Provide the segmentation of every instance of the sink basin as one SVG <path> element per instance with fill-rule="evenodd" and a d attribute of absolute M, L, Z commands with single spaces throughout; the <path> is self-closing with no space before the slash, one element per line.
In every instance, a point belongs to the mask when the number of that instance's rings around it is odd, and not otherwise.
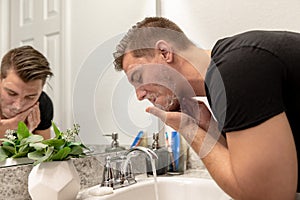
<path fill-rule="evenodd" d="M 197 199 L 206 200 L 229 200 L 232 198 L 219 188 L 219 186 L 211 179 L 200 178 L 178 177 L 157 177 L 158 199 L 156 199 L 154 183 L 154 178 L 148 178 L 144 180 L 138 181 L 138 183 L 129 186 L 114 190 L 112 194 L 101 196 L 95 196 L 87 195 L 86 198 L 80 198 L 87 200 L 171 200 L 199 200 Z"/>

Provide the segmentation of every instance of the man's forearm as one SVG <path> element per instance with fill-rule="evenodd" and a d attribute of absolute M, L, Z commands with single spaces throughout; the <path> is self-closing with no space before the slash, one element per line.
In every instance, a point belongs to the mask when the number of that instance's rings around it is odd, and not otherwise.
<path fill-rule="evenodd" d="M 202 151 L 207 151 L 207 149 L 203 149 L 202 148 L 204 144 L 203 143 L 207 134 L 204 130 L 198 127 L 196 131 L 194 126 L 193 128 L 189 127 L 193 131 L 189 131 L 191 132 L 183 131 L 189 133 L 183 135 L 197 154 L 201 158 L 203 162 L 210 174 L 220 187 L 233 198 L 241 196 L 241 192 L 233 172 L 230 159 L 230 155 L 228 150 L 225 138 L 221 135 L 219 137 L 212 147 L 210 147 L 209 152 L 207 152 L 205 157 L 202 157 L 203 153 Z M 209 145 L 206 147 L 204 148 L 208 148 Z"/>

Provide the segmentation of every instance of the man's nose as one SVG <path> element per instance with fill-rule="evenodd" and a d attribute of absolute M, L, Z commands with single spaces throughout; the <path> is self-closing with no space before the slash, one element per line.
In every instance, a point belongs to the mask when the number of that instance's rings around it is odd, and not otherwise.
<path fill-rule="evenodd" d="M 138 100 L 142 100 L 145 99 L 147 93 L 146 90 L 145 90 L 141 88 L 137 88 L 136 91 L 136 93 Z"/>
<path fill-rule="evenodd" d="M 14 101 L 13 106 L 14 108 L 19 110 L 20 109 L 24 106 L 24 99 L 20 98 L 18 98 Z"/>

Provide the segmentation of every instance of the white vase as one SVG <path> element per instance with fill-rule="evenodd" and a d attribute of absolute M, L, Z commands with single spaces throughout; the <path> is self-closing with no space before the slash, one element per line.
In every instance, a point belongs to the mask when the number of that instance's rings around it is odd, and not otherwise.
<path fill-rule="evenodd" d="M 0 162 L 0 167 L 15 166 L 21 165 L 24 164 L 32 164 L 33 162 L 34 161 L 26 157 L 22 157 L 20 158 L 7 158 L 3 161 Z"/>
<path fill-rule="evenodd" d="M 76 197 L 80 189 L 80 179 L 76 169 L 73 164 L 72 160 L 68 160 L 66 161 L 58 161 L 44 162 L 37 165 L 33 167 L 28 177 L 28 191 L 32 199 L 33 200 L 72 200 L 76 199 Z"/>

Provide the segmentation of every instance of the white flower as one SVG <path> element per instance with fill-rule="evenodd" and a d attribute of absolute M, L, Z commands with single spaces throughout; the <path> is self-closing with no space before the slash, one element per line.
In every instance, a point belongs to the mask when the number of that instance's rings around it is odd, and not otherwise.
<path fill-rule="evenodd" d="M 74 132 L 77 136 L 79 134 L 80 128 L 79 124 L 74 124 L 73 127 Z"/>
<path fill-rule="evenodd" d="M 9 140 L 12 141 L 16 139 L 16 136 L 13 134 L 16 134 L 16 131 L 15 130 L 7 129 L 4 136 Z"/>
<path fill-rule="evenodd" d="M 67 129 L 66 132 L 62 132 L 62 139 L 66 140 L 68 142 L 75 142 L 76 138 L 77 134 L 78 135 L 80 128 L 81 127 L 77 124 L 74 124 L 73 127 L 73 129 Z"/>

